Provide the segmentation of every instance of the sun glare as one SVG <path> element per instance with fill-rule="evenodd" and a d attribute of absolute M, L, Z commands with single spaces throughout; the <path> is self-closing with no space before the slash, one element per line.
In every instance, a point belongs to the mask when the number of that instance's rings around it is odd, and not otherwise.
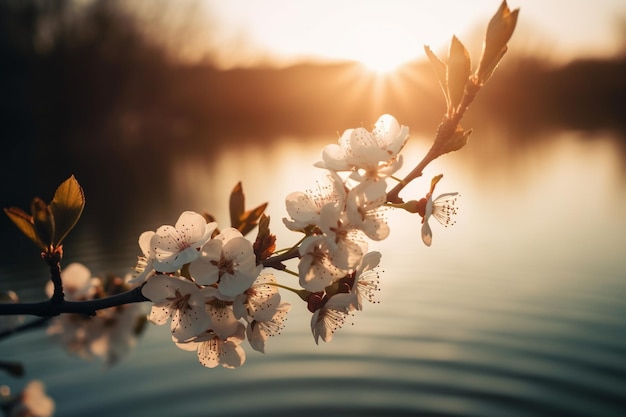
<path fill-rule="evenodd" d="M 407 28 L 396 24 L 391 21 L 382 20 L 378 22 L 364 19 L 351 24 L 351 31 L 333 37 L 326 42 L 327 47 L 326 54 L 337 57 L 357 61 L 370 71 L 379 74 L 389 74 L 404 64 L 416 58 L 417 48 L 413 45 L 407 48 L 407 40 L 412 38 Z"/>
<path fill-rule="evenodd" d="M 375 38 L 363 43 L 364 47 L 360 48 L 352 48 L 351 54 L 351 58 L 360 63 L 369 71 L 381 75 L 390 74 L 400 67 L 415 58 L 408 55 L 405 49 L 396 46 L 392 39 L 384 36 L 379 38 Z"/>

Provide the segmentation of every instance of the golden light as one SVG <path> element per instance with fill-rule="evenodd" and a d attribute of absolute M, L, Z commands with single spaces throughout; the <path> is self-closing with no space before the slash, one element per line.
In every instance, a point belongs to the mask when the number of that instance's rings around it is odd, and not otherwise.
<path fill-rule="evenodd" d="M 437 52 L 448 44 L 453 34 L 460 36 L 485 15 L 470 2 L 455 2 L 455 13 L 450 14 L 447 6 L 429 2 L 343 0 L 339 2 L 328 0 L 294 2 L 274 0 L 270 8 L 266 2 L 231 1 L 210 3 L 220 19 L 214 35 L 220 37 L 220 44 L 232 54 L 223 54 L 224 66 L 229 67 L 236 66 L 238 62 L 254 60 L 255 50 L 259 58 L 272 58 L 279 62 L 306 60 L 350 60 L 359 62 L 372 71 L 380 73 L 390 72 L 407 62 L 423 57 L 423 45 L 428 44 Z"/>
<path fill-rule="evenodd" d="M 354 60 L 362 64 L 366 69 L 379 75 L 383 75 L 391 73 L 416 57 L 412 48 L 407 52 L 405 47 L 398 46 L 397 38 L 403 39 L 401 34 L 388 31 L 371 33 L 366 36 L 361 36 L 357 43 L 350 48 L 346 48 L 345 55 Z"/>

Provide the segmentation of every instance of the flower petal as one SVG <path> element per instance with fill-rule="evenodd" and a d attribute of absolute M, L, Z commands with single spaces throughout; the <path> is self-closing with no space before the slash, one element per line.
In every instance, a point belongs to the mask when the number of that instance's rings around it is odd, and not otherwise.
<path fill-rule="evenodd" d="M 187 341 L 204 332 L 211 327 L 212 324 L 210 318 L 203 305 L 195 305 L 191 304 L 185 309 L 175 309 L 172 314 L 171 329 L 172 336 L 179 341 Z"/>
<path fill-rule="evenodd" d="M 421 231 L 422 240 L 426 246 L 431 246 L 432 240 L 432 232 L 430 227 L 427 221 L 425 221 L 422 226 Z"/>
<path fill-rule="evenodd" d="M 148 319 L 151 322 L 157 325 L 162 325 L 167 323 L 172 314 L 172 310 L 169 304 L 162 304 L 160 305 L 154 304 L 151 309 Z"/>

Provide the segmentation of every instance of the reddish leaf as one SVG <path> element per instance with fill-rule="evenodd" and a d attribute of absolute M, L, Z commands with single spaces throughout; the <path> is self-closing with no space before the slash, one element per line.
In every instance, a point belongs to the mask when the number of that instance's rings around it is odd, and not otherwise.
<path fill-rule="evenodd" d="M 238 229 L 241 223 L 241 217 L 244 213 L 245 201 L 241 182 L 238 182 L 231 192 L 229 203 L 230 215 L 231 227 Z"/>
<path fill-rule="evenodd" d="M 254 252 L 256 256 L 257 264 L 270 257 L 275 250 L 276 246 L 276 236 L 270 233 L 269 226 L 270 219 L 269 216 L 262 215 L 258 223 L 258 229 L 259 229 L 257 237 L 253 245 Z"/>
<path fill-rule="evenodd" d="M 50 209 L 52 213 L 54 221 L 54 238 L 53 245 L 58 246 L 77 223 L 83 211 L 85 204 L 85 199 L 83 190 L 73 175 L 57 188 L 55 195 L 50 205 Z"/>
<path fill-rule="evenodd" d="M 33 217 L 29 215 L 22 210 L 15 207 L 5 208 L 4 211 L 7 215 L 19 229 L 41 249 L 45 249 L 46 247 L 41 241 L 38 236 L 36 231 L 34 225 Z"/>

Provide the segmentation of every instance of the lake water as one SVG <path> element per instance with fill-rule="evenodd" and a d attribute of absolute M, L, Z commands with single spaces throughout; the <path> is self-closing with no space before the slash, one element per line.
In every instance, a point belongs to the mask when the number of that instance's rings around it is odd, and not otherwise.
<path fill-rule="evenodd" d="M 203 368 L 193 353 L 179 350 L 170 340 L 168 327 L 148 325 L 132 350 L 111 368 L 98 359 L 87 361 L 73 356 L 39 329 L 0 341 L 0 360 L 24 363 L 26 376 L 19 378 L 0 372 L 0 382 L 17 392 L 31 379 L 42 380 L 56 403 L 58 416 L 275 416 L 312 415 L 335 416 L 623 416 L 626 408 L 626 153 L 620 142 L 609 133 L 586 134 L 559 131 L 534 138 L 522 147 L 493 132 L 481 139 L 476 132 L 466 150 L 445 156 L 428 167 L 424 177 L 402 195 L 423 196 L 433 175 L 443 173 L 438 192 L 460 191 L 459 210 L 455 226 L 446 228 L 433 221 L 433 246 L 425 248 L 419 236 L 420 219 L 405 213 L 387 213 L 392 232 L 388 239 L 369 247 L 382 252 L 380 303 L 367 305 L 327 343 L 315 344 L 309 327 L 310 313 L 297 297 L 282 295 L 293 304 L 283 335 L 270 340 L 263 355 L 245 346 L 248 361 L 237 370 Z M 313 188 L 324 172 L 312 166 L 324 144 L 334 141 L 335 137 L 310 139 L 283 137 L 268 142 L 227 148 L 177 161 L 169 182 L 145 196 L 144 204 L 115 203 L 123 214 L 114 218 L 90 204 L 90 194 L 116 191 L 85 188 L 88 203 L 83 219 L 66 244 L 66 261 L 81 261 L 96 274 L 126 272 L 140 253 L 136 240 L 141 232 L 174 223 L 182 210 L 210 210 L 224 226 L 228 220 L 227 201 L 229 190 L 241 179 L 249 207 L 269 200 L 268 211 L 281 248 L 296 242 L 299 236 L 283 229 L 284 196 L 293 191 Z M 2 256 L 1 289 L 15 288 L 26 299 L 42 298 L 45 268 L 20 263 L 37 257 L 5 224 L 4 232 L 25 255 Z M 418 162 L 427 142 L 412 138 L 404 157 L 407 164 Z M 289 284 L 293 277 L 277 274 L 280 281 Z"/>

